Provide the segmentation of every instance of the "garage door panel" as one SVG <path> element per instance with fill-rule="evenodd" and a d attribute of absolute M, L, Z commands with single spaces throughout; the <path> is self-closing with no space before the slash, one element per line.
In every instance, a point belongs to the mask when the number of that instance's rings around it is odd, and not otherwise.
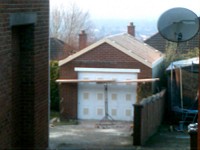
<path fill-rule="evenodd" d="M 119 109 L 116 107 L 110 107 L 108 113 L 109 111 L 109 115 L 115 120 L 119 120 Z"/>
<path fill-rule="evenodd" d="M 136 97 L 135 95 L 134 88 L 130 86 L 128 87 L 130 88 L 124 88 L 122 87 L 127 85 L 119 85 L 121 86 L 112 88 L 112 86 L 108 86 L 110 87 L 109 91 L 110 93 L 108 99 L 108 104 L 109 114 L 114 118 L 121 120 L 132 120 L 133 118 L 133 106 L 132 106 L 135 102 Z M 117 114 L 117 117 L 112 114 L 116 114 L 114 112 L 118 113 Z M 113 113 L 113 109 L 117 109 L 117 111 L 114 111 Z M 124 89 L 120 91 L 119 89 L 123 89 L 122 88 Z M 130 92 L 131 91 L 133 92 Z"/>
<path fill-rule="evenodd" d="M 100 120 L 105 116 L 105 112 L 104 107 L 96 107 L 95 112 L 96 114 L 94 119 L 96 119 Z"/>
<path fill-rule="evenodd" d="M 108 112 L 111 117 L 115 120 L 124 120 L 129 121 L 133 120 L 133 104 L 135 103 L 136 99 L 136 84 L 118 83 L 109 83 L 107 84 L 108 108 Z M 81 119 L 95 119 L 99 120 L 103 118 L 105 115 L 105 89 L 104 84 L 90 83 L 79 83 L 78 88 L 78 118 Z M 80 72 L 79 71 L 78 76 L 79 79 L 83 79 L 87 77 L 87 79 L 114 79 L 119 81 L 124 80 L 128 80 L 135 79 L 137 78 L 137 74 L 133 73 L 121 73 L 93 72 L 87 73 L 89 72 Z"/>

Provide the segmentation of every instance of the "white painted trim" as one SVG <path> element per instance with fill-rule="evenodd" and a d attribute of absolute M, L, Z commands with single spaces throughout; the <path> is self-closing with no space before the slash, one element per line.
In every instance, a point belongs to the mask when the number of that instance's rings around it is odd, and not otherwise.
<path fill-rule="evenodd" d="M 121 73 L 119 72 L 126 73 L 140 73 L 140 69 L 127 69 L 113 68 L 85 68 L 75 67 L 75 69 L 74 70 L 78 72 L 109 72 L 113 73 L 116 72 Z"/>
<path fill-rule="evenodd" d="M 162 57 L 153 62 L 152 67 L 153 69 L 155 67 L 163 61 L 164 61 L 164 56 L 162 56 Z"/>
<path fill-rule="evenodd" d="M 106 43 L 112 46 L 129 56 L 137 60 L 147 66 L 151 68 L 153 68 L 153 63 L 154 63 L 158 60 L 155 61 L 152 63 L 146 61 L 141 57 L 133 53 L 131 53 L 125 48 L 116 43 L 110 39 L 109 38 L 105 38 L 101 40 L 100 40 L 93 44 L 78 52 L 64 59 L 59 61 L 59 66 L 61 66 L 80 56 L 83 54 L 92 50 L 96 47 L 104 43 Z"/>
<path fill-rule="evenodd" d="M 103 40 L 100 40 L 95 43 L 94 43 L 91 45 L 87 47 L 82 50 L 77 52 L 77 53 L 71 55 L 64 59 L 59 61 L 59 66 L 61 66 L 65 64 L 78 57 L 85 53 L 90 51 L 91 50 L 92 50 L 96 47 L 100 45 L 105 42 L 107 41 L 105 39 L 101 39 Z"/>

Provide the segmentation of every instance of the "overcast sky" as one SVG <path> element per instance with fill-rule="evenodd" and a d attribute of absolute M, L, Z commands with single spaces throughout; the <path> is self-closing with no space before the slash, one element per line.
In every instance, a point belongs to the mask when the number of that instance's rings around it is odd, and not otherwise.
<path fill-rule="evenodd" d="M 61 4 L 67 7 L 68 3 L 74 2 L 82 9 L 89 12 L 92 19 L 102 19 L 100 18 L 108 19 L 112 18 L 113 19 L 123 19 L 136 18 L 136 19 L 140 18 L 145 19 L 143 18 L 154 19 L 158 19 L 161 14 L 167 10 L 171 8 L 178 7 L 183 7 L 187 8 L 191 10 L 199 16 L 200 16 L 200 11 L 199 0 L 50 0 L 51 2 L 51 6 L 53 6 Z"/>

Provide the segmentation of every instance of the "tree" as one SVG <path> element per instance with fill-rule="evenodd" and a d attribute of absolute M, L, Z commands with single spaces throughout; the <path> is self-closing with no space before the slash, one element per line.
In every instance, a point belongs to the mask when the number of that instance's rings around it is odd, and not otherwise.
<path fill-rule="evenodd" d="M 165 70 L 170 64 L 171 63 L 175 61 L 187 59 L 194 57 L 199 57 L 199 49 L 200 48 L 196 47 L 192 49 L 188 49 L 183 51 L 180 47 L 178 47 L 177 43 L 171 42 L 167 42 L 165 49 L 165 56 L 164 63 L 162 67 L 163 67 L 162 76 L 160 79 L 161 83 L 160 81 L 161 86 L 166 87 L 167 85 L 167 77 L 166 70 Z"/>
<path fill-rule="evenodd" d="M 194 57 L 198 57 L 199 55 L 199 48 L 197 47 L 183 51 L 179 48 L 178 47 L 177 43 L 172 42 L 168 42 L 166 45 L 165 52 L 165 67 L 168 67 L 171 62 L 180 60 L 187 59 Z"/>
<path fill-rule="evenodd" d="M 57 38 L 61 40 L 74 47 L 78 47 L 78 34 L 82 31 L 80 30 L 85 30 L 88 35 L 88 41 L 93 42 L 95 39 L 94 33 L 93 31 L 94 27 L 92 22 L 90 19 L 90 17 L 89 12 L 85 12 L 80 9 L 75 3 L 71 3 L 67 8 L 63 8 L 65 7 L 62 5 L 52 8 L 50 12 L 50 36 L 53 37 Z"/>

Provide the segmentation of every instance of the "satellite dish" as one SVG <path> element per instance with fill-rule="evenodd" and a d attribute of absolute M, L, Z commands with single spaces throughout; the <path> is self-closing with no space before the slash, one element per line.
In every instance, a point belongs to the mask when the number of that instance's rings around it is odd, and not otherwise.
<path fill-rule="evenodd" d="M 197 15 L 193 12 L 190 10 L 185 8 L 177 7 L 178 8 L 173 8 L 168 10 L 161 15 L 158 21 L 158 23 L 157 25 L 159 33 L 166 39 L 170 41 L 177 42 L 182 42 L 186 41 L 190 39 L 196 35 L 199 29 L 199 19 Z"/>

